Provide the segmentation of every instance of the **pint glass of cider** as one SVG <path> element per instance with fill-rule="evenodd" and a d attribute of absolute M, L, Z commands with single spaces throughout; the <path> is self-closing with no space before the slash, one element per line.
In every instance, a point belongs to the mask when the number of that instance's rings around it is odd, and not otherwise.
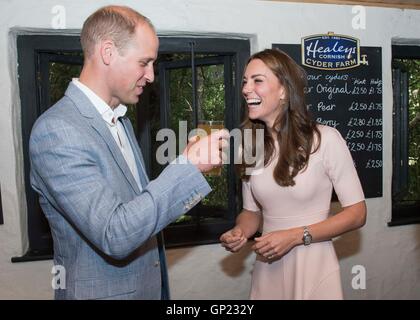
<path fill-rule="evenodd" d="M 207 135 L 209 135 L 215 130 L 219 130 L 224 129 L 224 122 L 222 121 L 201 120 L 200 120 L 199 119 L 197 128 L 205 131 Z M 219 167 L 211 170 L 205 173 L 205 175 L 214 176 L 220 176 L 223 168 Z"/>

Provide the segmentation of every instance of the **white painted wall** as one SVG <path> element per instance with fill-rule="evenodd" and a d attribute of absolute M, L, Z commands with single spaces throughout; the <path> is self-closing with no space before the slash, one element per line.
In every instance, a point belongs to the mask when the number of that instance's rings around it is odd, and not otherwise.
<path fill-rule="evenodd" d="M 272 43 L 299 43 L 302 36 L 331 31 L 359 38 L 362 46 L 381 46 L 383 54 L 384 112 L 384 145 L 383 198 L 367 199 L 368 219 L 364 228 L 336 239 L 335 244 L 340 260 L 345 297 L 349 299 L 420 299 L 420 224 L 389 228 L 387 224 L 391 216 L 392 122 L 391 44 L 394 39 L 406 43 L 420 43 L 420 11 L 367 7 L 366 30 L 353 30 L 351 23 L 353 16 L 350 6 L 285 3 L 250 0 L 158 0 L 126 1 L 122 0 L 118 2 L 133 7 L 149 17 L 161 34 L 240 34 L 251 39 L 251 49 L 255 51 L 270 47 Z M 1 98 L 0 109 L 0 177 L 5 224 L 0 227 L 0 299 L 48 299 L 52 297 L 51 283 L 51 261 L 10 264 L 10 257 L 23 255 L 27 247 L 25 196 L 23 186 L 23 169 L 20 115 L 20 105 L 16 76 L 17 62 L 13 36 L 8 34 L 11 28 L 32 28 L 50 30 L 53 17 L 52 8 L 57 5 L 63 5 L 66 11 L 66 29 L 80 29 L 85 18 L 100 6 L 113 3 L 111 1 L 49 0 L 30 2 L 23 0 L 0 0 L 0 94 Z M 253 256 L 249 251 L 233 255 L 226 253 L 218 244 L 188 248 L 168 250 L 172 295 L 173 299 L 246 299 L 248 295 Z M 367 290 L 353 290 L 351 286 L 352 275 L 351 270 L 354 265 L 364 265 L 367 273 Z"/>

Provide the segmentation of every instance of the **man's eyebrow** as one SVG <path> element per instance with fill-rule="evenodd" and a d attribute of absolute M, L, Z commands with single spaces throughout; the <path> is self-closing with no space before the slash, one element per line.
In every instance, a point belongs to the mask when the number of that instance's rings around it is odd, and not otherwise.
<path fill-rule="evenodd" d="M 155 59 L 151 57 L 143 57 L 145 58 L 140 58 L 137 60 L 146 62 L 155 61 Z"/>

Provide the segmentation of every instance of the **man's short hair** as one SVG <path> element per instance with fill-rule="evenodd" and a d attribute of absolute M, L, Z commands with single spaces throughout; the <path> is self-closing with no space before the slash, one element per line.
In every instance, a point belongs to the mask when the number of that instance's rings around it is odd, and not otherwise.
<path fill-rule="evenodd" d="M 107 6 L 99 9 L 88 17 L 84 23 L 81 33 L 81 44 L 85 57 L 88 57 L 92 55 L 96 44 L 100 41 L 105 40 L 112 40 L 121 54 L 125 47 L 130 41 L 136 30 L 136 26 L 140 23 L 145 23 L 155 30 L 150 20 L 138 12 L 126 6 Z"/>

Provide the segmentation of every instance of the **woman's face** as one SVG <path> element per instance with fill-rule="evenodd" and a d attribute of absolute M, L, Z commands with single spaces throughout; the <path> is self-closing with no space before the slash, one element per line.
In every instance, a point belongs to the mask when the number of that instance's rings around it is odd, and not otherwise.
<path fill-rule="evenodd" d="M 275 120 L 281 110 L 282 100 L 284 100 L 286 96 L 286 91 L 283 85 L 281 85 L 278 79 L 272 71 L 265 64 L 261 59 L 254 59 L 249 62 L 246 68 L 243 80 L 243 85 L 242 92 L 246 102 L 249 113 L 249 118 L 253 120 L 257 119 L 266 123 L 267 127 L 272 128 Z"/>

